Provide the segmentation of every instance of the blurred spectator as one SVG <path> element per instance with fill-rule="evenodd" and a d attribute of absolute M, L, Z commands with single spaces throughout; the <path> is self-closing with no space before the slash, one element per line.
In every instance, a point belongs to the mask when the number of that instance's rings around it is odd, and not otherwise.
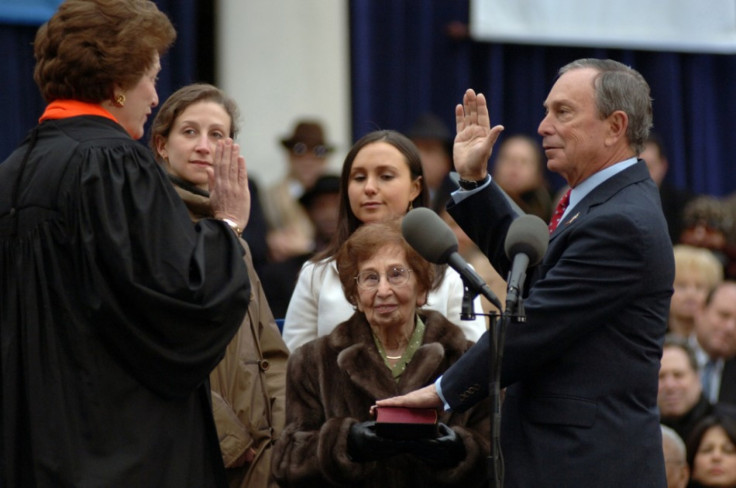
<path fill-rule="evenodd" d="M 704 393 L 711 403 L 721 402 L 736 403 L 736 345 L 736 282 L 730 281 L 724 281 L 716 287 L 707 300 L 705 306 L 696 316 L 693 338 L 691 342 L 695 347 L 699 368 L 701 372 L 701 381 Z"/>
<path fill-rule="evenodd" d="M 727 259 L 726 270 L 726 274 L 729 278 L 736 279 L 736 193 L 732 193 L 721 200 L 722 204 L 727 216 L 727 220 L 732 224 L 726 234 L 726 242 L 724 252 Z"/>
<path fill-rule="evenodd" d="M 669 166 L 663 142 L 656 134 L 651 132 L 639 157 L 645 160 L 651 176 L 659 190 L 663 210 L 673 244 L 679 241 L 682 230 L 683 214 L 685 206 L 694 196 L 690 191 L 675 187 L 665 179 Z"/>
<path fill-rule="evenodd" d="M 704 419 L 697 425 L 687 443 L 687 457 L 691 472 L 690 488 L 736 488 L 736 420 L 732 417 L 722 414 L 715 414 Z"/>
<path fill-rule="evenodd" d="M 251 197 L 251 206 L 248 224 L 244 230 L 242 236 L 249 246 L 254 268 L 258 274 L 260 273 L 264 264 L 269 261 L 269 253 L 267 241 L 268 224 L 267 224 L 261 203 L 260 189 L 258 184 L 251 174 L 248 177 L 248 184 Z"/>
<path fill-rule="evenodd" d="M 667 482 L 667 488 L 686 488 L 690 475 L 689 467 L 687 463 L 685 443 L 681 437 L 672 429 L 662 424 L 662 444 L 665 463 Z"/>
<path fill-rule="evenodd" d="M 723 279 L 723 267 L 710 250 L 682 244 L 674 245 L 675 272 L 674 291 L 671 301 L 668 323 L 669 330 L 685 338 L 690 336 L 694 328 L 695 315 L 704 306 L 708 296 L 712 291 Z"/>
<path fill-rule="evenodd" d="M 339 199 L 340 181 L 339 176 L 330 174 L 320 177 L 312 188 L 305 192 L 299 200 L 300 204 L 304 207 L 313 224 L 315 229 L 314 242 L 314 252 L 319 252 L 325 249 L 332 239 L 337 230 L 339 207 Z"/>
<path fill-rule="evenodd" d="M 729 233 L 732 226 L 730 217 L 721 200 L 711 196 L 703 195 L 690 200 L 683 211 L 682 231 L 679 239 L 679 243 L 705 248 L 712 251 L 722 264 L 727 278 L 728 259 L 726 255 L 726 237 Z"/>
<path fill-rule="evenodd" d="M 450 174 L 453 169 L 452 154 L 453 136 L 444 122 L 437 115 L 426 113 L 419 116 L 408 130 L 406 134 L 419 150 L 424 177 L 430 196 L 430 207 L 438 213 L 443 209 L 452 192 L 459 187 Z"/>
<path fill-rule="evenodd" d="M 261 274 L 264 290 L 275 317 L 280 318 L 284 317 L 302 265 L 316 252 L 322 251 L 330 241 L 336 231 L 339 211 L 339 177 L 335 175 L 323 175 L 316 182 L 312 188 L 302 195 L 299 202 L 304 208 L 315 229 L 313 250 L 302 254 L 293 256 L 278 262 L 270 262 L 265 265 Z"/>
<path fill-rule="evenodd" d="M 712 412 L 712 406 L 708 400 L 703 394 L 695 354 L 686 339 L 669 333 L 665 339 L 661 361 L 657 402 L 660 411 L 661 423 L 675 430 L 680 437 L 686 439 L 696 424 L 703 418 Z"/>
<path fill-rule="evenodd" d="M 545 175 L 545 163 L 540 144 L 534 138 L 524 135 L 518 134 L 506 138 L 498 147 L 496 159 L 493 165 L 492 174 L 493 179 L 512 199 L 524 212 L 538 216 L 546 222 L 550 220 L 552 208 L 552 199 L 550 191 Z"/>
<path fill-rule="evenodd" d="M 325 173 L 328 162 L 328 156 L 333 150 L 333 146 L 326 142 L 322 125 L 318 121 L 308 120 L 301 120 L 296 125 L 292 134 L 282 139 L 281 144 L 286 149 L 288 158 L 288 171 L 283 179 L 268 189 L 262 198 L 263 210 L 269 225 L 269 230 L 267 238 L 270 256 L 273 261 L 280 261 L 314 251 L 314 227 L 305 210 L 299 202 L 299 198 L 314 185 L 318 178 Z"/>

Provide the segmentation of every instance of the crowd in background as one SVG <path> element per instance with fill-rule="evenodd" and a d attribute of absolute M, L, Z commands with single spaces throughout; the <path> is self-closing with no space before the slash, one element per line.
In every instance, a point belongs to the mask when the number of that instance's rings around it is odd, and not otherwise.
<path fill-rule="evenodd" d="M 71 164 L 82 166 L 80 181 L 64 174 L 63 182 L 82 193 L 90 181 L 107 181 L 88 157 L 130 171 L 124 152 L 141 160 L 154 191 L 140 193 L 118 212 L 129 212 L 132 240 L 146 233 L 146 210 L 135 206 L 153 194 L 165 200 L 166 210 L 178 219 L 162 219 L 181 240 L 163 270 L 156 269 L 160 242 L 138 248 L 138 242 L 109 242 L 131 253 L 98 260 L 128 263 L 117 271 L 132 273 L 130 289 L 163 309 L 177 309 L 177 319 L 197 330 L 226 316 L 217 290 L 196 290 L 200 274 L 210 273 L 213 261 L 244 318 L 227 317 L 227 341 L 192 345 L 193 350 L 206 349 L 193 377 L 164 395 L 188 399 L 175 413 L 196 426 L 193 445 L 217 438 L 230 486 L 271 486 L 326 472 L 337 481 L 369 476 L 369 483 L 388 487 L 409 462 L 414 476 L 456 487 L 479 482 L 488 450 L 489 404 L 485 402 L 462 414 L 441 413 L 440 434 L 434 442 L 388 443 L 378 440 L 367 410 L 375 399 L 406 392 L 435 378 L 455 361 L 484 333 L 491 304 L 478 298 L 475 321 L 459 321 L 462 282 L 452 269 L 428 264 L 402 240 L 396 221 L 413 208 L 430 207 L 456 232 L 460 252 L 504 302 L 506 282 L 445 210 L 451 194 L 459 188 L 452 155 L 453 132 L 434 114 L 419 114 L 411 127 L 372 132 L 357 141 L 345 158 L 341 174 L 330 174 L 327 162 L 335 149 L 318 117 L 284 121 L 288 131 L 277 142 L 284 148 L 283 179 L 265 190 L 245 175 L 245 162 L 231 139 L 237 136 L 239 114 L 232 100 L 213 85 L 196 84 L 180 88 L 155 111 L 149 154 L 128 142 L 143 136 L 141 118 L 129 116 L 134 109 L 144 112 L 158 105 L 149 56 L 155 53 L 153 68 L 174 39 L 173 28 L 157 10 L 147 14 L 168 30 L 153 48 L 143 45 L 136 79 L 124 79 L 112 95 L 95 93 L 44 116 L 58 141 L 100 146 L 69 156 Z M 667 334 L 661 361 L 658 398 L 669 487 L 736 487 L 736 195 L 723 198 L 695 194 L 667 184 L 667 151 L 653 133 L 641 154 L 658 189 L 672 244 L 675 271 Z M 551 188 L 539 139 L 525 134 L 511 134 L 501 140 L 488 167 L 493 179 L 516 209 L 549 221 L 562 189 Z M 388 264 L 384 281 L 412 285 L 409 294 L 399 298 L 403 320 L 382 325 L 365 294 L 382 284 L 382 274 L 360 271 L 366 263 Z M 35 147 L 49 143 L 37 134 L 7 163 L 18 183 L 32 178 L 22 169 Z M 73 81 L 48 80 L 58 75 L 54 66 L 36 75 L 50 102 L 77 96 L 58 87 Z M 141 343 L 155 365 L 157 351 L 177 342 L 137 337 L 138 330 L 127 330 L 121 337 L 135 348 Z M 84 217 L 71 227 L 83 234 L 85 246 L 107 232 L 120 238 L 120 228 L 84 232 L 91 210 L 70 205 Z M 83 360 L 115 369 L 119 351 L 105 358 L 89 351 L 69 362 L 70 376 Z M 182 480 L 193 469 L 206 487 L 214 463 L 211 457 L 202 467 L 179 462 Z M 136 392 L 142 407 L 171 412 L 173 405 L 153 399 L 148 387 Z M 133 363 L 133 375 L 144 383 L 167 370 Z M 238 179 L 237 212 L 229 213 L 221 195 Z M 340 398 L 352 385 L 349 380 L 370 386 L 356 389 L 340 404 L 315 385 Z M 117 119 L 103 121 L 91 102 L 100 101 Z M 234 176 L 209 174 L 223 160 L 232 165 Z M 152 283 L 138 283 L 136 271 L 152 265 Z M 387 455 L 400 456 L 385 464 L 363 464 L 360 472 L 350 472 L 354 462 L 375 463 Z M 94 258 L 71 260 L 86 272 L 100 264 Z M 205 301 L 213 308 L 190 312 L 186 299 Z M 445 357 L 425 346 L 427 341 L 441 342 L 448 352 Z M 13 473 L 15 480 L 30 480 L 36 466 Z M 376 211 L 372 194 L 387 200 L 386 212 Z M 202 412 L 205 404 L 214 410 L 215 430 Z M 179 282 L 170 301 L 158 290 Z M 2 229 L 13 243 L 20 224 Z M 140 85 L 147 89 L 145 103 L 137 108 L 138 92 Z M 385 357 L 379 362 L 363 351 L 376 348 Z M 74 127 L 75 117 L 91 118 L 90 126 Z M 107 202 L 115 196 L 102 190 L 92 196 Z M 105 292 L 108 281 L 91 271 L 103 286 L 94 296 Z M 97 449 L 111 449 L 105 440 L 94 439 Z M 34 214 L 30 217 L 46 222 L 53 217 Z M 89 317 L 72 317 L 81 324 L 88 326 Z M 181 455 L 196 457 L 181 443 Z M 110 311 L 123 306 L 111 298 Z M 49 44 L 65 42 L 51 34 Z M 13 191 L 13 199 L 32 198 Z M 40 61 L 56 54 L 39 52 Z M 123 305 L 137 313 L 134 301 Z M 80 421 L 84 405 L 72 417 Z M 5 257 L 18 252 L 9 245 Z M 111 401 L 122 393 L 109 391 Z M 13 434 L 23 438 L 22 425 Z M 171 371 L 178 358 L 169 357 Z M 95 135 L 85 143 L 83 133 Z"/>

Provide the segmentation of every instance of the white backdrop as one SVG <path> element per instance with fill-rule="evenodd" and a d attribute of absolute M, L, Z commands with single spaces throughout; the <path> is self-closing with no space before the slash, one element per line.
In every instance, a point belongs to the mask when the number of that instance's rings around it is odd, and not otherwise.
<path fill-rule="evenodd" d="M 218 2 L 217 33 L 218 53 L 217 84 L 237 101 L 242 113 L 239 141 L 250 172 L 262 189 L 282 176 L 286 168 L 286 159 L 279 142 L 281 138 L 290 134 L 295 120 L 300 117 L 316 118 L 322 121 L 326 129 L 328 140 L 339 148 L 330 159 L 331 168 L 338 172 L 345 153 L 351 144 L 348 19 L 348 2 L 340 0 L 221 0 Z"/>
<path fill-rule="evenodd" d="M 611 2 L 599 0 L 471 0 L 471 35 L 479 40 L 518 43 L 601 47 L 693 52 L 736 53 L 736 0 L 616 0 Z"/>

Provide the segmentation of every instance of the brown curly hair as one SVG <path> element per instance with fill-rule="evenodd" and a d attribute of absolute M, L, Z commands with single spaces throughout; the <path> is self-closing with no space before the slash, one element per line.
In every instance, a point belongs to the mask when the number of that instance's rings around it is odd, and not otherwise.
<path fill-rule="evenodd" d="M 346 298 L 352 305 L 356 306 L 358 296 L 357 283 L 355 279 L 359 271 L 360 264 L 373 256 L 383 247 L 389 245 L 397 247 L 404 251 L 407 263 L 416 280 L 417 286 L 421 292 L 428 292 L 432 289 L 435 278 L 436 268 L 423 258 L 418 252 L 413 249 L 403 237 L 400 226 L 400 218 L 386 221 L 376 222 L 362 225 L 352 234 L 338 251 L 335 258 L 339 276 Z"/>
<path fill-rule="evenodd" d="M 41 26 L 37 32 L 34 43 L 34 54 L 36 61 L 34 77 L 44 99 L 49 102 L 59 99 L 72 99 L 95 104 L 113 98 L 115 86 L 125 90 L 134 87 L 152 65 L 156 51 L 162 56 L 174 42 L 177 33 L 169 20 L 151 0 L 66 0 L 46 24 Z"/>

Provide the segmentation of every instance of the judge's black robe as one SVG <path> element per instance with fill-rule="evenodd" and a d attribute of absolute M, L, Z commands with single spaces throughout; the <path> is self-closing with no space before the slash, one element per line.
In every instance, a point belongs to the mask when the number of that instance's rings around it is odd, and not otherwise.
<path fill-rule="evenodd" d="M 207 378 L 242 321 L 251 293 L 241 245 L 225 223 L 208 218 L 193 225 L 180 198 L 146 147 L 130 138 L 117 123 L 95 115 L 44 121 L 0 167 L 0 302 L 1 362 L 0 486 L 7 487 L 218 487 L 222 464 L 210 408 Z"/>

